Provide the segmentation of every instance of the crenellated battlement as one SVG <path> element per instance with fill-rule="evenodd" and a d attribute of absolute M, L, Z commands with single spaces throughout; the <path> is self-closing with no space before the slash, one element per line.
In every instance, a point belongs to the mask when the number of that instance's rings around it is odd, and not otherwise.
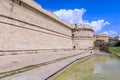
<path fill-rule="evenodd" d="M 75 27 L 73 27 L 73 31 L 83 30 L 87 30 L 94 31 L 92 27 L 93 26 L 89 26 L 91 25 L 80 23 L 82 24 L 76 24 L 72 25 Z"/>

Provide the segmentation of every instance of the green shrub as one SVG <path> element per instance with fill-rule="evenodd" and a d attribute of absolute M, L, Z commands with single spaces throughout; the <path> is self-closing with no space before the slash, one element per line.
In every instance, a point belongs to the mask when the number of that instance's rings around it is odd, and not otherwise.
<path fill-rule="evenodd" d="M 115 47 L 120 47 L 120 41 L 118 41 L 115 45 Z"/>

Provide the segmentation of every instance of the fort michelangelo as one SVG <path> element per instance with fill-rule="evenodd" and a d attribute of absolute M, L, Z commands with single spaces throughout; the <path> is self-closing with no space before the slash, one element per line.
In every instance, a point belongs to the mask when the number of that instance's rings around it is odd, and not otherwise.
<path fill-rule="evenodd" d="M 35 50 L 58 49 L 74 49 L 72 48 L 79 49 L 92 49 L 93 47 L 93 30 L 89 25 L 85 24 L 79 24 L 71 25 L 65 22 L 60 19 L 55 15 L 52 13 L 41 8 L 41 6 L 37 4 L 32 0 L 0 0 L 1 5 L 0 6 L 0 51 L 23 51 L 27 50 L 27 51 L 31 50 Z"/>
<path fill-rule="evenodd" d="M 29 70 L 30 70 L 37 66 L 37 67 L 44 66 L 44 67 L 39 70 L 40 73 L 34 75 L 39 75 L 39 79 L 38 80 L 43 80 L 67 65 L 78 59 L 86 56 L 91 55 L 91 50 L 92 50 L 94 46 L 93 41 L 93 31 L 92 27 L 86 24 L 70 24 L 62 20 L 52 13 L 46 10 L 45 10 L 39 5 L 32 0 L 0 0 L 0 64 L 0 78 L 4 78 L 11 75 Z M 27 75 L 29 79 L 21 79 L 24 80 L 37 80 L 30 76 L 30 75 L 26 73 L 20 76 L 23 77 L 27 74 Z M 1 79 L 4 80 L 21 80 L 17 78 L 19 77 L 13 76 L 11 77 L 6 78 L 8 79 Z M 7 74 L 11 71 L 14 73 Z M 59 65 L 54 63 L 54 62 L 59 63 Z M 54 67 L 49 67 L 52 65 Z M 48 68 L 45 67 L 48 66 Z M 21 70 L 23 71 L 18 71 Z M 13 72 L 16 71 L 15 73 Z"/>

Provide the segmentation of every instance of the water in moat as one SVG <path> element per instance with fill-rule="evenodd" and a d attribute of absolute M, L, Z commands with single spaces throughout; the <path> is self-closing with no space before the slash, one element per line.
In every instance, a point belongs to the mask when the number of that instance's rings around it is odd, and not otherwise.
<path fill-rule="evenodd" d="M 112 55 L 105 53 L 98 53 L 94 54 L 92 57 L 88 57 L 84 59 L 79 60 L 74 63 L 64 70 L 53 76 L 50 80 L 120 80 L 120 59 L 113 55 Z"/>

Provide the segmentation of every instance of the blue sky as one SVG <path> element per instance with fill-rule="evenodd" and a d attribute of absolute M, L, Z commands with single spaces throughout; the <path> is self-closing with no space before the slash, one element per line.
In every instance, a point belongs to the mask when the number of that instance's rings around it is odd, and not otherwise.
<path fill-rule="evenodd" d="M 61 18 L 67 21 L 71 23 L 73 22 L 73 23 L 77 22 L 75 23 L 87 23 L 94 27 L 95 31 L 95 33 L 105 33 L 111 36 L 115 35 L 120 34 L 120 0 L 33 0 L 35 1 L 43 7 L 43 8 L 52 12 Z M 70 21 L 69 21 L 70 19 L 71 18 L 75 18 Z M 76 16 L 78 17 L 75 17 Z"/>

